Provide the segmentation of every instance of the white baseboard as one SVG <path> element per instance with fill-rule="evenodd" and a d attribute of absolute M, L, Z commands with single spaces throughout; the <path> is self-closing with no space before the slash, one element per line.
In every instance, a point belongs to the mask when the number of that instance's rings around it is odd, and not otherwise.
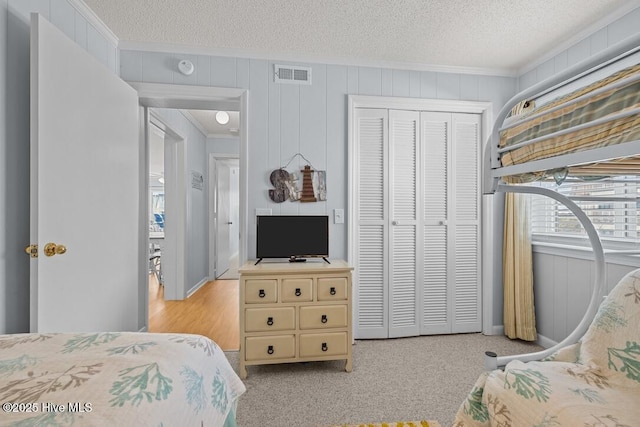
<path fill-rule="evenodd" d="M 147 332 L 147 326 L 146 326 L 142 327 L 142 328 L 137 331 L 139 332 Z"/>
<path fill-rule="evenodd" d="M 545 348 L 545 349 L 550 348 L 557 344 L 557 342 L 553 340 L 542 335 L 538 334 L 537 337 L 536 343 L 541 346 Z M 490 333 L 482 332 L 486 335 L 504 335 L 504 325 L 495 325 L 487 329 Z"/>
<path fill-rule="evenodd" d="M 188 298 L 192 295 L 208 282 L 210 279 L 207 277 L 205 277 L 197 284 L 187 292 L 187 298 Z"/>
<path fill-rule="evenodd" d="M 489 327 L 486 331 L 483 331 L 483 334 L 492 336 L 495 335 L 504 335 L 504 326 L 502 325 L 494 325 Z"/>
<path fill-rule="evenodd" d="M 553 340 L 542 335 L 538 334 L 537 337 L 538 337 L 536 343 L 541 346 L 545 348 L 550 348 L 558 344 L 557 342 Z"/>

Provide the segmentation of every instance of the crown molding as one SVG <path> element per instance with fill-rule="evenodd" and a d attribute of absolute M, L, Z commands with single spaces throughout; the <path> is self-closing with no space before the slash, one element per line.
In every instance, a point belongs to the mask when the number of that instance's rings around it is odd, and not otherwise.
<path fill-rule="evenodd" d="M 117 48 L 119 47 L 120 41 L 113 31 L 98 17 L 95 12 L 86 5 L 83 0 L 67 0 L 70 5 L 81 15 L 104 37 Z"/>
<path fill-rule="evenodd" d="M 298 55 L 282 53 L 269 53 L 239 49 L 212 48 L 177 44 L 142 42 L 137 42 L 121 40 L 119 44 L 120 50 L 179 54 L 190 55 L 219 56 L 274 61 L 305 63 L 317 63 L 321 64 L 379 68 L 444 73 L 508 77 L 518 77 L 517 70 L 513 69 L 451 66 L 395 61 L 386 61 L 339 57 L 328 57 L 308 55 Z"/>
<path fill-rule="evenodd" d="M 205 138 L 207 137 L 208 133 L 208 132 L 201 124 L 189 111 L 184 109 L 180 109 L 181 114 L 193 125 L 200 131 Z"/>
<path fill-rule="evenodd" d="M 635 0 L 606 15 L 585 29 L 575 34 L 570 38 L 556 46 L 556 47 L 528 65 L 521 68 L 517 71 L 516 75 L 521 76 L 533 70 L 571 47 L 621 18 L 640 6 L 640 0 Z"/>

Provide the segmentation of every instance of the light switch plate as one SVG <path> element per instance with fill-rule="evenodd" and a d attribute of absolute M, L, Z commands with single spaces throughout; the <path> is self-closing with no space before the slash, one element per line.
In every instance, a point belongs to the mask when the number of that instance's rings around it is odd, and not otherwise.
<path fill-rule="evenodd" d="M 334 209 L 334 223 L 336 224 L 340 224 L 344 223 L 344 210 L 342 209 Z"/>

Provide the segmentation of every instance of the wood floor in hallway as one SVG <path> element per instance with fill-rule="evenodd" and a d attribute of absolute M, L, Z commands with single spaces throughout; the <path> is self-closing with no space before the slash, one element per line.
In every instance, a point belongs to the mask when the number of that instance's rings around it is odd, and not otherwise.
<path fill-rule="evenodd" d="M 210 281 L 188 298 L 181 301 L 164 301 L 164 288 L 160 286 L 154 276 L 150 276 L 149 285 L 149 332 L 178 333 L 188 333 L 204 335 L 212 339 L 225 351 L 239 349 L 239 280 L 222 280 Z"/>

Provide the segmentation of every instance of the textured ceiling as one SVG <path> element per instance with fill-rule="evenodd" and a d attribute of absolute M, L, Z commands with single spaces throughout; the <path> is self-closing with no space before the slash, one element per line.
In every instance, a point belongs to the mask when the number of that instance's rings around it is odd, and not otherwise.
<path fill-rule="evenodd" d="M 105 22 L 122 41 L 171 44 L 223 51 L 230 50 L 239 55 L 265 57 L 276 59 L 299 58 L 306 60 L 339 60 L 378 63 L 384 62 L 463 67 L 509 71 L 517 71 L 613 12 L 640 5 L 637 0 L 85 0 L 86 4 Z"/>

